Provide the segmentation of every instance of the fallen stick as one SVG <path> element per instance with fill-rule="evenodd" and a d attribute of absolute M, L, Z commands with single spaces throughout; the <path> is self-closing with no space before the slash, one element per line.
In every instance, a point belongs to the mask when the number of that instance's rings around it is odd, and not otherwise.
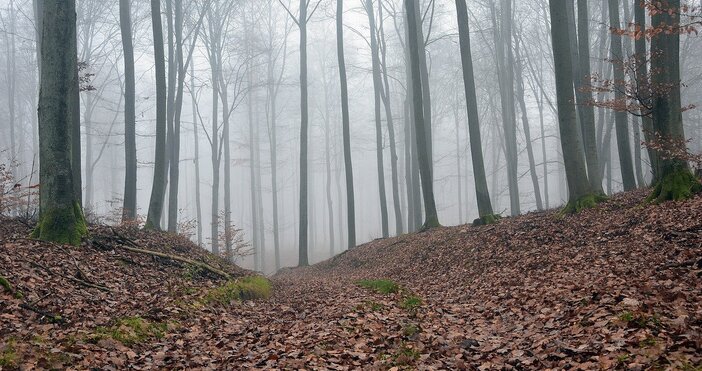
<path fill-rule="evenodd" d="M 162 253 L 156 251 L 143 249 L 134 241 L 119 234 L 114 228 L 110 228 L 114 235 L 120 239 L 133 247 L 125 246 L 124 244 L 116 246 L 122 249 L 136 253 L 145 254 L 158 257 L 181 262 L 195 266 L 206 270 L 227 280 L 232 280 L 231 275 L 206 263 L 174 255 Z"/>
<path fill-rule="evenodd" d="M 145 249 L 125 246 L 121 245 L 116 247 L 132 252 L 136 253 L 149 255 L 167 259 L 184 263 L 192 265 L 201 268 L 219 276 L 227 280 L 232 280 L 231 275 L 221 270 L 211 266 L 205 263 L 174 255 L 167 254 Z"/>
<path fill-rule="evenodd" d="M 111 292 L 111 290 L 107 287 L 91 283 L 77 278 L 62 274 L 62 273 L 55 272 L 51 270 L 47 267 L 35 262 L 28 262 L 32 265 L 36 267 L 44 270 L 51 274 L 54 274 L 74 282 L 79 284 L 90 288 L 94 288 L 106 292 Z"/>
<path fill-rule="evenodd" d="M 55 323 L 65 323 L 65 321 L 60 315 L 56 315 L 52 313 L 47 312 L 30 305 L 25 303 L 21 303 L 19 307 L 30 311 L 38 314 L 49 319 L 50 322 Z"/>

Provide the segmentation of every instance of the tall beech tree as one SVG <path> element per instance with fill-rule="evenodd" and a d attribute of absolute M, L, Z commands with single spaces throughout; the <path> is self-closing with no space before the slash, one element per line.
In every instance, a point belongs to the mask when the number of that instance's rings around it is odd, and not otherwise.
<path fill-rule="evenodd" d="M 374 111 L 375 123 L 376 145 L 376 161 L 378 182 L 379 194 L 379 200 L 381 215 L 381 227 L 383 238 L 388 238 L 389 234 L 387 201 L 384 170 L 383 137 L 381 107 L 381 93 L 382 85 L 379 52 L 376 30 L 374 10 L 374 6 L 372 0 L 366 0 L 364 3 L 369 22 L 370 36 L 370 43 L 372 58 L 372 74 L 374 97 Z"/>
<path fill-rule="evenodd" d="M 337 0 L 336 24 L 337 40 L 337 54 L 339 71 L 341 100 L 343 148 L 345 173 L 347 202 L 347 231 L 348 239 L 347 244 L 348 248 L 352 248 L 356 246 L 355 205 L 354 189 L 353 170 L 350 139 L 350 120 L 347 75 L 344 47 L 344 26 L 343 17 L 344 11 L 343 0 Z"/>
<path fill-rule="evenodd" d="M 653 102 L 652 114 L 656 145 L 658 152 L 658 167 L 656 172 L 658 176 L 658 181 L 649 199 L 660 202 L 668 200 L 678 200 L 688 198 L 702 190 L 702 186 L 692 173 L 687 162 L 687 144 L 683 126 L 682 107 L 680 84 L 681 75 L 680 68 L 680 32 L 681 4 L 680 0 L 670 0 L 664 5 L 658 4 L 652 16 L 652 24 L 655 28 L 651 42 L 651 82 L 653 94 Z"/>
<path fill-rule="evenodd" d="M 75 190 L 74 166 L 79 166 L 80 160 L 76 163 L 72 161 L 74 137 L 74 122 L 81 113 L 77 106 L 79 91 L 76 28 L 76 7 L 75 0 L 47 1 L 43 7 L 41 49 L 41 71 L 39 103 L 40 177 L 40 214 L 38 223 L 33 235 L 42 240 L 68 244 L 79 245 L 82 237 L 88 232 L 80 203 L 80 199 Z"/>
<path fill-rule="evenodd" d="M 425 112 L 424 106 L 420 56 L 420 41 L 417 29 L 420 25 L 417 21 L 417 8 L 414 0 L 404 0 L 407 14 L 408 40 L 408 45 L 410 57 L 411 73 L 413 112 L 414 125 L 418 151 L 417 151 L 425 213 L 425 220 L 422 229 L 424 230 L 436 227 L 440 225 L 434 197 L 432 173 L 431 168 L 428 141 L 424 120 Z"/>
<path fill-rule="evenodd" d="M 471 49 L 470 33 L 468 19 L 468 13 L 466 0 L 456 0 L 457 16 L 462 67 L 468 118 L 468 127 L 470 139 L 470 145 L 479 217 L 473 224 L 489 224 L 496 221 L 497 217 L 493 211 L 489 193 L 485 171 L 482 149 L 479 116 Z"/>
<path fill-rule="evenodd" d="M 593 207 L 601 198 L 593 192 L 588 179 L 584 155 L 581 150 L 582 145 L 576 122 L 576 112 L 574 103 L 575 99 L 573 85 L 573 71 L 572 54 L 570 48 L 570 43 L 567 8 L 566 3 L 560 0 L 550 0 L 551 29 L 556 86 L 557 107 L 559 128 L 561 139 L 561 146 L 565 167 L 569 196 L 568 202 L 562 213 L 569 213 L 577 212 L 584 208 Z"/>
<path fill-rule="evenodd" d="M 617 139 L 617 146 L 623 184 L 625 192 L 636 188 L 636 184 L 629 137 L 628 122 L 627 112 L 623 110 L 618 110 L 615 113 L 615 128 Z M 620 101 L 625 100 L 625 59 L 623 53 L 621 35 L 617 32 L 611 32 L 611 58 L 613 65 L 613 77 L 615 100 Z M 621 29 L 621 24 L 619 14 L 619 0 L 608 0 L 610 27 L 616 30 Z"/>
<path fill-rule="evenodd" d="M 135 99 L 136 95 L 135 88 L 135 68 L 132 29 L 130 0 L 119 0 L 120 26 L 124 57 L 123 56 L 125 73 L 124 80 L 124 84 L 125 88 L 124 92 L 125 104 L 124 116 L 125 128 L 125 183 L 123 201 L 123 221 L 131 221 L 136 218 L 137 206 L 137 165 L 136 142 L 136 122 Z"/>

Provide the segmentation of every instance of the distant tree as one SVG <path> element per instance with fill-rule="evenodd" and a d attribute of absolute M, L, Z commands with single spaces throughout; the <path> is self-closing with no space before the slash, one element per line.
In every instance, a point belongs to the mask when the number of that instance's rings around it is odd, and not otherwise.
<path fill-rule="evenodd" d="M 344 48 L 344 31 L 343 12 L 344 14 L 343 0 L 337 0 L 336 24 L 337 40 L 337 52 L 339 68 L 342 114 L 342 130 L 345 171 L 347 202 L 347 217 L 348 249 L 356 247 L 355 207 L 354 190 L 353 172 L 350 139 L 350 122 L 347 75 Z"/>
<path fill-rule="evenodd" d="M 389 237 L 388 214 L 386 192 L 384 168 L 382 119 L 381 112 L 381 92 L 382 86 L 380 60 L 376 29 L 374 9 L 374 5 L 372 0 L 365 0 L 364 5 L 369 21 L 370 43 L 372 59 L 372 68 L 374 99 L 375 132 L 376 136 L 376 161 L 378 181 L 379 197 L 379 202 L 381 213 L 381 227 L 383 239 Z"/>
<path fill-rule="evenodd" d="M 636 184 L 629 137 L 627 113 L 619 109 L 615 114 L 615 127 L 617 138 L 617 145 L 619 156 L 623 185 L 625 191 L 635 189 Z M 621 34 L 615 32 L 611 32 L 611 58 L 614 62 L 613 63 L 614 72 L 613 77 L 615 100 L 624 100 L 625 71 L 624 66 L 625 60 L 622 48 Z M 621 24 L 619 14 L 619 1 L 615 0 L 609 0 L 609 11 L 610 27 L 616 30 L 621 29 Z"/>
<path fill-rule="evenodd" d="M 414 124 L 418 151 L 418 158 L 425 209 L 425 221 L 422 229 L 426 230 L 440 225 L 434 197 L 432 174 L 431 168 L 427 134 L 425 130 L 425 120 L 424 122 L 425 111 L 424 106 L 420 59 L 420 41 L 417 29 L 419 26 L 416 4 L 414 0 L 404 0 L 407 14 L 408 38 L 408 43 L 411 67 L 411 84 L 412 82 Z"/>
<path fill-rule="evenodd" d="M 300 140 L 300 172 L 299 223 L 299 257 L 298 266 L 307 266 L 309 263 L 308 252 L 308 227 L 309 223 L 308 206 L 308 146 L 309 116 L 308 93 L 307 42 L 307 26 L 311 18 L 317 10 L 321 0 L 317 2 L 310 12 L 310 0 L 300 0 L 299 12 L 299 16 L 294 16 L 288 7 L 280 0 L 280 4 L 282 5 L 299 28 L 300 34 L 300 87 L 301 99 L 300 103 L 301 113 Z"/>
<path fill-rule="evenodd" d="M 459 35 L 460 49 L 466 102 L 467 106 L 471 156 L 472 157 L 474 178 L 479 217 L 474 223 L 477 224 L 490 224 L 496 220 L 491 204 L 484 164 L 481 138 L 478 108 L 472 57 L 471 52 L 471 45 L 466 0 L 456 0 L 457 16 Z"/>
<path fill-rule="evenodd" d="M 40 214 L 38 223 L 33 235 L 42 240 L 79 245 L 82 237 L 88 233 L 79 198 L 75 193 L 73 176 L 72 147 L 74 132 L 72 128 L 77 117 L 80 113 L 75 104 L 78 100 L 79 91 L 76 32 L 76 8 L 74 0 L 45 2 L 43 10 L 41 53 L 41 87 L 39 99 L 40 175 Z"/>

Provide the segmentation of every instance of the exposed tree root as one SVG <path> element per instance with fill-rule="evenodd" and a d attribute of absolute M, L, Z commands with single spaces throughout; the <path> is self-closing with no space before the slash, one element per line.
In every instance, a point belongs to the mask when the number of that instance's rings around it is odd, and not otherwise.
<path fill-rule="evenodd" d="M 45 317 L 52 323 L 65 323 L 65 319 L 62 316 L 47 312 L 29 304 L 23 303 L 18 306 L 21 308 L 38 314 L 41 316 Z"/>
<path fill-rule="evenodd" d="M 490 215 L 485 215 L 480 217 L 480 218 L 474 220 L 472 224 L 474 226 L 481 226 L 493 224 L 497 223 L 502 217 L 498 214 L 488 214 Z"/>
<path fill-rule="evenodd" d="M 660 181 L 656 184 L 652 192 L 647 198 L 647 202 L 661 203 L 667 201 L 676 201 L 688 199 L 694 195 L 702 191 L 702 185 L 698 179 L 687 169 L 680 169 L 667 175 Z"/>
<path fill-rule="evenodd" d="M 607 200 L 607 198 L 605 195 L 597 194 L 592 193 L 581 197 L 573 201 L 569 201 L 563 209 L 559 213 L 560 216 L 563 216 L 578 213 L 586 209 L 593 208 L 598 204 Z"/>
<path fill-rule="evenodd" d="M 29 262 L 31 265 L 44 270 L 51 274 L 57 275 L 68 280 L 86 287 L 93 288 L 106 292 L 111 292 L 111 290 L 107 287 L 92 283 L 79 278 L 66 275 L 51 270 L 47 267 L 38 263 L 34 262 Z"/>
<path fill-rule="evenodd" d="M 420 229 L 419 231 L 421 232 L 425 232 L 436 228 L 441 227 L 441 224 L 439 222 L 437 217 L 431 217 L 429 218 L 428 218 Z"/>

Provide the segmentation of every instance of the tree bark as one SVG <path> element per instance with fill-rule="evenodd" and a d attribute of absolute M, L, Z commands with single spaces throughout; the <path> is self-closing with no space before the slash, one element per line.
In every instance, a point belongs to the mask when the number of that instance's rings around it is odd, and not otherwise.
<path fill-rule="evenodd" d="M 136 121 L 135 100 L 136 96 L 135 87 L 135 67 L 133 43 L 130 0 L 120 0 L 119 4 L 120 8 L 120 25 L 124 57 L 125 79 L 125 109 L 124 113 L 125 127 L 125 181 L 123 201 L 123 213 L 122 218 L 123 222 L 135 220 L 137 209 L 137 164 L 136 141 Z"/>
<path fill-rule="evenodd" d="M 37 238 L 48 241 L 79 245 L 82 237 L 87 233 L 87 228 L 74 186 L 75 179 L 72 160 L 74 123 L 79 114 L 75 109 L 75 103 L 79 101 L 79 84 L 77 75 L 76 11 L 75 0 L 47 2 L 43 9 L 43 18 L 41 50 L 41 89 L 39 99 L 40 177 L 40 212 L 39 221 L 33 235 Z"/>
<path fill-rule="evenodd" d="M 626 111 L 619 111 L 615 113 L 615 126 L 622 179 L 625 192 L 636 188 L 636 184 L 632 159 L 628 128 L 628 119 Z M 624 101 L 626 98 L 624 92 L 625 86 L 625 81 L 624 67 L 625 59 L 623 55 L 621 37 L 617 32 L 611 32 L 611 58 L 613 62 L 613 70 L 615 101 Z M 617 30 L 621 28 L 619 13 L 619 2 L 616 0 L 609 0 L 609 15 L 610 27 Z"/>
<path fill-rule="evenodd" d="M 154 175 L 151 195 L 146 225 L 146 229 L 151 229 L 160 230 L 166 184 L 166 137 L 167 133 L 166 110 L 167 100 L 165 62 L 165 56 L 163 38 L 163 31 L 160 12 L 161 13 L 160 0 L 151 0 L 151 10 L 154 45 L 154 52 L 157 96 L 156 99 L 156 142 Z"/>
<path fill-rule="evenodd" d="M 432 174 L 431 169 L 428 141 L 424 118 L 425 114 L 421 73 L 421 54 L 420 41 L 418 38 L 418 31 L 417 12 L 416 5 L 414 0 L 405 0 L 405 5 L 407 13 L 408 27 L 409 32 L 408 43 L 410 53 L 411 73 L 413 88 L 412 87 L 414 110 L 414 123 L 417 140 L 418 156 L 419 167 L 420 171 L 425 212 L 425 221 L 422 229 L 428 229 L 440 226 L 438 215 L 434 198 Z"/>
<path fill-rule="evenodd" d="M 469 138 L 473 170 L 474 184 L 476 192 L 476 198 L 478 206 L 478 213 L 480 218 L 491 217 L 494 213 L 487 184 L 487 178 L 484 164 L 477 98 L 473 65 L 467 7 L 465 0 L 456 0 L 458 29 L 459 29 L 459 38 L 465 96 L 467 106 Z"/>
<path fill-rule="evenodd" d="M 596 202 L 587 175 L 586 166 L 583 153 L 579 151 L 582 146 L 575 122 L 576 118 L 575 107 L 573 103 L 575 98 L 573 87 L 573 67 L 568 28 L 567 6 L 565 2 L 560 0 L 550 0 L 551 23 L 551 30 L 553 46 L 559 126 L 561 138 L 561 145 L 565 166 L 569 197 L 568 205 L 564 211 L 569 212 L 574 212 L 584 207 L 588 207 Z"/>
<path fill-rule="evenodd" d="M 347 232 L 348 236 L 347 247 L 350 249 L 356 247 L 355 207 L 355 203 L 353 173 L 350 138 L 350 120 L 347 75 L 344 48 L 343 14 L 344 10 L 343 5 L 343 0 L 337 0 L 336 26 L 337 38 L 337 52 L 339 69 L 342 115 L 342 129 L 344 160 L 347 201 Z"/>

